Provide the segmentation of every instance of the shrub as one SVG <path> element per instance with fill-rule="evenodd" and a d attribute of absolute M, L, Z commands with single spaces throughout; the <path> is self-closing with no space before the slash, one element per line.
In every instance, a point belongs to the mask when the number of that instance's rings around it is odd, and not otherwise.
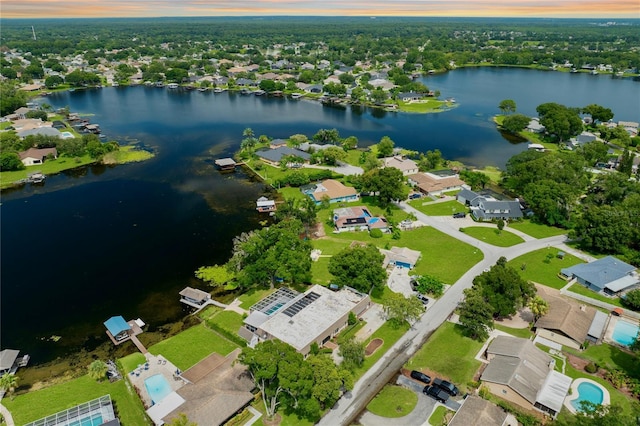
<path fill-rule="evenodd" d="M 383 234 L 383 232 L 379 229 L 372 229 L 370 232 L 370 236 L 373 238 L 382 238 Z"/>
<path fill-rule="evenodd" d="M 348 319 L 348 325 L 354 325 L 356 324 L 358 320 L 356 315 L 352 312 L 349 312 Z"/>
<path fill-rule="evenodd" d="M 592 362 L 589 362 L 584 368 L 585 371 L 591 374 L 593 374 L 597 372 L 598 368 L 596 364 Z"/>
<path fill-rule="evenodd" d="M 630 290 L 623 298 L 622 296 L 621 300 L 622 304 L 631 309 L 635 311 L 640 311 L 640 289 Z"/>

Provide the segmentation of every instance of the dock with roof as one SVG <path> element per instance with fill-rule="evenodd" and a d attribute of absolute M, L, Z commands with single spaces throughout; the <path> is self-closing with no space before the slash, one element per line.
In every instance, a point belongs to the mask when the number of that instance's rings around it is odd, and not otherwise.
<path fill-rule="evenodd" d="M 103 323 L 107 329 L 106 333 L 114 345 L 118 345 L 129 340 L 144 354 L 149 351 L 142 344 L 136 336 L 144 332 L 142 328 L 145 324 L 140 318 L 126 322 L 122 316 L 114 316 Z"/>

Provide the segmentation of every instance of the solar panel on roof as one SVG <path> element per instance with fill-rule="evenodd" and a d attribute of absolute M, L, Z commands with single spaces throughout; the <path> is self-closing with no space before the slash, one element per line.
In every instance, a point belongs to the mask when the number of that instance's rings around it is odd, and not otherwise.
<path fill-rule="evenodd" d="M 282 312 L 287 316 L 292 317 L 298 313 L 307 306 L 320 297 L 320 295 L 314 292 L 310 292 L 305 294 L 302 298 L 294 303 Z"/>

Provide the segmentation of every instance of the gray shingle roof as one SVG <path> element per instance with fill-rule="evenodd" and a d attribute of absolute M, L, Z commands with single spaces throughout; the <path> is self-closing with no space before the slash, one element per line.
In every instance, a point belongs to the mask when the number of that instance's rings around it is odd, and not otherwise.
<path fill-rule="evenodd" d="M 267 160 L 273 162 L 278 162 L 285 156 L 290 155 L 294 155 L 303 159 L 307 162 L 311 157 L 311 155 L 303 151 L 283 146 L 273 149 L 258 151 L 256 153 L 259 157 Z"/>
<path fill-rule="evenodd" d="M 576 277 L 589 283 L 593 286 L 603 289 L 607 284 L 619 279 L 635 270 L 636 268 L 612 256 L 608 256 L 586 264 L 581 264 L 562 269 L 561 273 L 566 276 L 572 277 Z"/>

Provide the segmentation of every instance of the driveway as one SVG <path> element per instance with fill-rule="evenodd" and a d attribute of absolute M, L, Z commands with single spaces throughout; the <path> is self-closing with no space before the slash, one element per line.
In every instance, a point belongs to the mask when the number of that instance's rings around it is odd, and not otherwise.
<path fill-rule="evenodd" d="M 416 293 L 412 289 L 410 283 L 410 270 L 405 268 L 398 267 L 394 267 L 388 277 L 387 284 L 390 289 L 396 293 L 400 293 L 406 296 L 412 296 Z"/>

